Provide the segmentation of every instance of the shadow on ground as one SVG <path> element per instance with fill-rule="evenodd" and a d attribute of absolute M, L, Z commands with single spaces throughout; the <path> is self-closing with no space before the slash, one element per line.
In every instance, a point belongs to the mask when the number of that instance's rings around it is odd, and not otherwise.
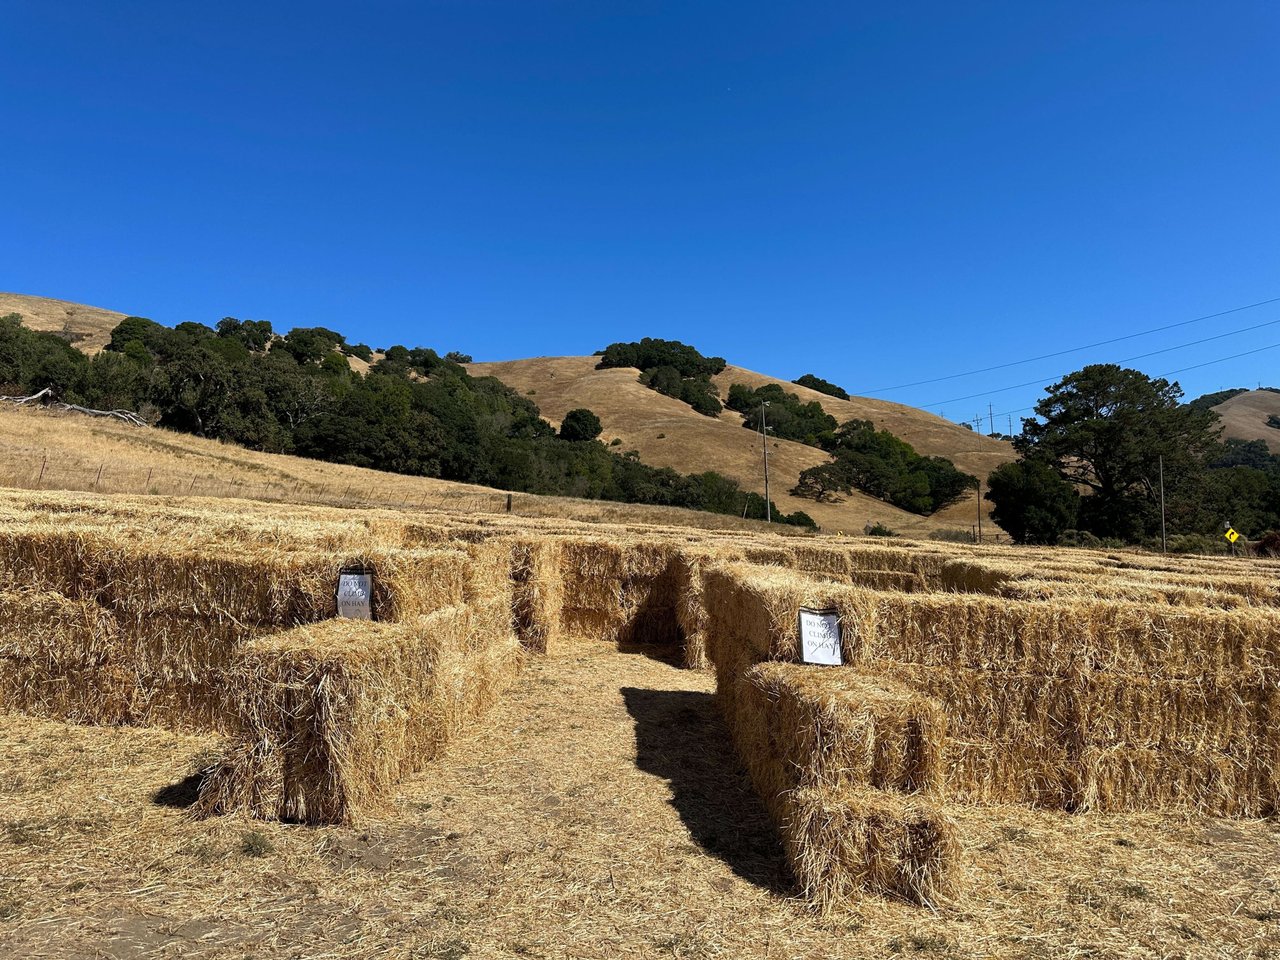
<path fill-rule="evenodd" d="M 203 770 L 189 775 L 181 780 L 158 789 L 151 796 L 152 803 L 159 806 L 181 809 L 187 809 L 195 804 L 206 775 Z"/>
<path fill-rule="evenodd" d="M 683 691 L 668 691 L 625 687 L 621 691 L 627 708 L 635 723 L 638 768 L 670 781 L 673 793 L 672 802 L 695 841 L 710 854 L 724 860 L 741 878 L 783 895 L 790 890 L 789 878 L 778 834 L 733 751 L 730 736 L 710 693 Z"/>

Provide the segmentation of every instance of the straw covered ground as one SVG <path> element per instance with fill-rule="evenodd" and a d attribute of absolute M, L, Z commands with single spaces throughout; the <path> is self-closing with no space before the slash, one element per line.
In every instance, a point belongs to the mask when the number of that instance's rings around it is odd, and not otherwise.
<path fill-rule="evenodd" d="M 490 515 L 282 506 L 245 501 L 0 492 L 0 743 L 6 754 L 0 873 L 0 954 L 65 956 L 135 911 L 107 955 L 301 955 L 516 956 L 745 955 L 1260 956 L 1277 945 L 1280 776 L 1280 563 L 1250 558 L 1185 558 L 593 524 Z M 799 664 L 798 607 L 833 607 L 842 620 L 844 667 Z M 336 573 L 353 564 L 375 571 L 375 622 L 334 619 Z M 202 918 L 193 937 L 174 916 Z"/>
<path fill-rule="evenodd" d="M 796 898 L 784 850 L 754 790 L 729 750 L 709 676 L 601 645 L 534 659 L 508 696 L 437 761 L 400 784 L 383 813 L 359 827 L 299 827 L 233 815 L 193 821 L 184 780 L 219 744 L 217 738 L 149 728 L 72 727 L 15 714 L 0 719 L 0 955 L 17 957 L 580 958 L 884 958 L 1274 957 L 1280 946 L 1280 830 L 1273 821 L 1228 821 L 1168 814 L 1067 814 L 1019 806 L 958 808 L 954 816 L 963 847 L 958 900 L 934 911 L 879 897 L 854 899 L 846 910 L 823 918 Z"/>

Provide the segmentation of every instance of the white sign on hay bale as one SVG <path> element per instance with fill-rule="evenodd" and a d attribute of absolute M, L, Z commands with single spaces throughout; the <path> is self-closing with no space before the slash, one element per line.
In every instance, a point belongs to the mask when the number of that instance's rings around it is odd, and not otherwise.
<path fill-rule="evenodd" d="M 362 567 L 342 568 L 339 573 L 336 594 L 338 616 L 352 619 L 373 620 L 372 602 L 373 598 L 373 571 Z"/>
<path fill-rule="evenodd" d="M 802 607 L 799 611 L 799 629 L 803 662 L 809 664 L 839 666 L 843 664 L 841 627 L 838 611 L 833 608 L 818 610 Z"/>

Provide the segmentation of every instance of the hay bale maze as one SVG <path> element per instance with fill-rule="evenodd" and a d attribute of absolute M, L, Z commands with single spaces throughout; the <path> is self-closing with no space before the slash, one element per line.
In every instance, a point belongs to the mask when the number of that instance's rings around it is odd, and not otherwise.
<path fill-rule="evenodd" d="M 871 893 L 935 906 L 963 893 L 958 806 L 1024 805 L 1079 814 L 1160 810 L 1215 817 L 1271 817 L 1280 805 L 1280 562 L 1261 558 L 1176 558 L 1070 550 L 1019 550 L 944 543 L 785 536 L 516 518 L 10 491 L 0 495 L 0 708 L 80 723 L 153 725 L 221 734 L 226 748 L 205 778 L 194 811 L 318 824 L 359 822 L 380 808 L 401 779 L 422 768 L 510 688 L 526 658 L 576 652 L 584 643 L 638 647 L 694 670 L 712 670 L 729 735 L 778 831 L 798 889 L 824 911 Z M 835 609 L 842 628 L 842 667 L 803 664 L 797 618 L 800 607 Z M 373 621 L 338 618 L 335 578 L 349 564 L 374 571 Z"/>
<path fill-rule="evenodd" d="M 924 558 L 905 551 L 876 565 L 914 575 L 902 580 L 805 573 L 775 565 L 725 564 L 704 573 L 707 645 L 730 730 L 758 791 L 777 822 L 796 876 L 808 896 L 827 909 L 863 889 L 930 904 L 956 891 L 959 839 L 947 811 L 958 805 L 1022 804 L 1071 812 L 1164 810 L 1219 817 L 1267 817 L 1280 807 L 1280 622 L 1273 569 L 1204 561 L 1169 564 L 1070 551 Z M 834 609 L 841 625 L 842 667 L 801 664 L 800 607 Z"/>

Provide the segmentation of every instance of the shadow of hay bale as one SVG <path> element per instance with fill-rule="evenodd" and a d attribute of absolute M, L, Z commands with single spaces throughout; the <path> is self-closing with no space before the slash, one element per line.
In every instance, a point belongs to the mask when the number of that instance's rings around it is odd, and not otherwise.
<path fill-rule="evenodd" d="M 208 774 L 208 770 L 201 770 L 190 774 L 181 780 L 158 789 L 151 795 L 151 801 L 154 805 L 178 809 L 188 809 L 194 805 L 199 795 L 200 790 Z"/>
<path fill-rule="evenodd" d="M 792 890 L 791 880 L 778 832 L 730 746 L 728 731 L 710 693 L 626 688 L 621 689 L 628 712 L 635 722 L 638 768 L 670 781 L 673 796 L 671 801 L 694 840 L 706 852 L 724 861 L 738 876 L 772 892 L 787 894 Z"/>

